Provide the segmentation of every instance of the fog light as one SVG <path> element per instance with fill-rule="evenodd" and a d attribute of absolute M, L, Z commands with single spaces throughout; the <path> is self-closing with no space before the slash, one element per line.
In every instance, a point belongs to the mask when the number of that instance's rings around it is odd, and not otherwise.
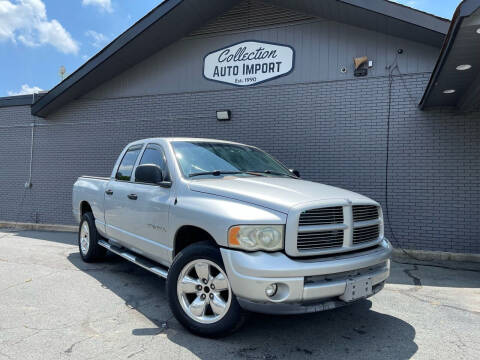
<path fill-rule="evenodd" d="M 265 292 L 268 297 L 272 297 L 276 294 L 277 290 L 277 284 L 271 284 L 266 287 Z"/>

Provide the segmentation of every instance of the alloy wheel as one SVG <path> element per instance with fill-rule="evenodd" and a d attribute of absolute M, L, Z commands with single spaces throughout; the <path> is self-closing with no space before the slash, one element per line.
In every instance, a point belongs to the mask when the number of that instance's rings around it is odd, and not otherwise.
<path fill-rule="evenodd" d="M 83 255 L 85 255 L 88 253 L 90 242 L 89 227 L 87 221 L 84 221 L 81 227 L 80 234 L 80 248 Z"/>
<path fill-rule="evenodd" d="M 185 313 L 191 318 L 199 323 L 208 324 L 214 323 L 222 319 L 228 311 L 231 305 L 232 293 L 229 281 L 224 271 L 218 265 L 211 261 L 203 259 L 199 259 L 190 262 L 183 268 L 178 278 L 177 285 L 177 293 L 178 299 Z"/>

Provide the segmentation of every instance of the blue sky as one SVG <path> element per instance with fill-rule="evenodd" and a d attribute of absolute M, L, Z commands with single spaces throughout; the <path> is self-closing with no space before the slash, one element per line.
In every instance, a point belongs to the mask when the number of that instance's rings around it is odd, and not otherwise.
<path fill-rule="evenodd" d="M 65 66 L 67 74 L 72 73 L 87 60 L 161 2 L 163 0 L 0 0 L 0 96 L 22 94 L 51 89 L 60 81 L 59 68 Z M 447 18 L 451 17 L 460 0 L 398 0 L 397 2 Z"/>

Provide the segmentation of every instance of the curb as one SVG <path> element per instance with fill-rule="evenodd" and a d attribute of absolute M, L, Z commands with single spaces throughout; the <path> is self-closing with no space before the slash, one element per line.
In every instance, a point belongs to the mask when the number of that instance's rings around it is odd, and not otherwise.
<path fill-rule="evenodd" d="M 67 232 L 77 232 L 79 227 L 75 226 L 66 225 L 50 224 L 26 223 L 8 222 L 0 221 L 0 229 L 15 230 L 20 230 L 43 231 Z"/>
<path fill-rule="evenodd" d="M 416 250 L 393 248 L 393 257 L 399 259 L 409 259 L 413 258 L 417 260 L 424 261 L 448 261 L 467 262 L 471 262 L 480 263 L 480 254 L 458 253 L 446 252 L 434 251 Z"/>

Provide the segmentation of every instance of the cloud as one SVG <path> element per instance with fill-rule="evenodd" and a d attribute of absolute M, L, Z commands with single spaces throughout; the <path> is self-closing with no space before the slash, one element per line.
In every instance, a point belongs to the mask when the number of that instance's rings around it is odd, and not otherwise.
<path fill-rule="evenodd" d="M 51 20 L 48 19 L 45 5 L 42 0 L 12 0 L 0 0 L 0 41 L 11 41 L 15 43 L 18 41 L 29 47 L 35 47 L 48 44 L 55 47 L 59 51 L 66 54 L 78 54 L 79 46 L 66 29 L 55 19 Z"/>
<path fill-rule="evenodd" d="M 92 5 L 98 7 L 101 11 L 105 11 L 110 13 L 114 11 L 113 10 L 111 0 L 82 0 L 82 5 L 85 6 Z"/>
<path fill-rule="evenodd" d="M 411 7 L 416 7 L 417 3 L 417 1 L 415 0 L 393 0 L 391 1 L 395 2 Z"/>
<path fill-rule="evenodd" d="M 27 84 L 23 84 L 25 85 L 22 85 L 20 91 L 8 91 L 8 95 L 11 96 L 22 95 L 26 95 L 40 92 L 43 90 L 39 87 L 35 86 L 31 87 Z"/>
<path fill-rule="evenodd" d="M 103 34 L 97 32 L 93 30 L 89 30 L 85 32 L 86 36 L 92 39 L 91 44 L 93 46 L 96 48 L 103 48 L 109 40 L 109 38 Z"/>

